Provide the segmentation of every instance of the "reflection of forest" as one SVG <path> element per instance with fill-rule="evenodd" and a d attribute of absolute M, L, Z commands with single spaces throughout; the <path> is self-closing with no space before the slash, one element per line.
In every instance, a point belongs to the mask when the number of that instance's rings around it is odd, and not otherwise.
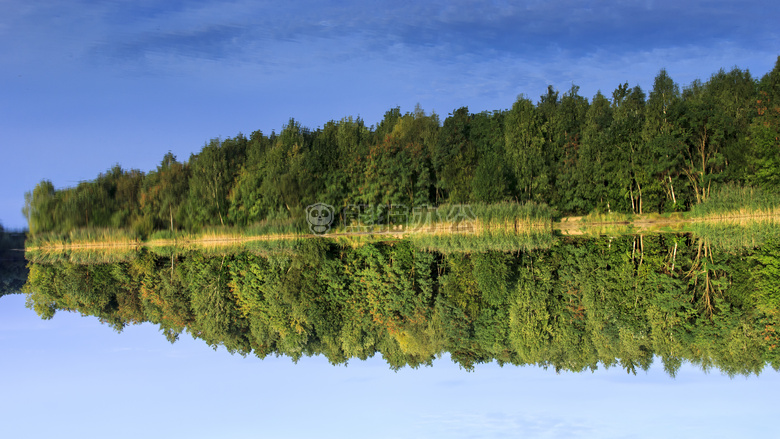
<path fill-rule="evenodd" d="M 333 364 L 381 353 L 392 368 L 429 364 L 438 355 L 448 351 L 453 361 L 467 368 L 488 360 L 517 365 L 530 364 L 575 371 L 618 365 L 629 371 L 648 368 L 656 355 L 672 376 L 684 360 L 731 374 L 759 373 L 767 364 L 780 368 L 775 330 L 780 296 L 780 245 L 770 243 L 757 250 L 727 250 L 690 235 L 652 235 L 597 239 L 565 238 L 542 250 L 509 252 L 439 253 L 421 250 L 408 240 L 345 246 L 324 239 L 299 241 L 293 249 L 208 256 L 196 251 L 163 255 L 144 249 L 118 263 L 86 264 L 58 261 L 31 264 L 27 289 L 32 307 L 46 319 L 61 309 L 94 315 L 118 329 L 127 324 L 148 321 L 158 325 L 171 341 L 184 330 L 214 346 L 224 345 L 230 352 L 258 355 L 280 354 L 296 359 L 304 355 L 324 354 Z"/>

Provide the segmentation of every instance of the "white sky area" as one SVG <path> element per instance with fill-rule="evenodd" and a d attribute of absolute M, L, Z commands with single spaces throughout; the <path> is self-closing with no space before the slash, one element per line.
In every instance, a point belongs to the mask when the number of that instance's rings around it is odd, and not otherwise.
<path fill-rule="evenodd" d="M 464 105 L 474 112 L 508 109 L 521 93 L 535 100 L 552 85 L 563 93 L 576 84 L 587 99 L 600 90 L 607 96 L 624 81 L 648 91 L 656 74 L 663 67 L 683 87 L 698 78 L 705 80 L 719 69 L 738 66 L 759 77 L 772 69 L 780 51 L 780 34 L 777 30 L 778 3 L 762 1 L 519 1 L 309 2 L 199 1 L 0 1 L 0 221 L 7 229 L 27 227 L 21 212 L 24 194 L 45 178 L 61 189 L 94 178 L 118 162 L 122 167 L 152 171 L 169 149 L 183 161 L 213 138 L 280 130 L 292 117 L 311 129 L 348 116 L 362 117 L 368 125 L 377 124 L 391 107 L 411 112 L 416 104 L 443 117 Z"/>
<path fill-rule="evenodd" d="M 430 367 L 392 371 L 381 358 L 352 362 L 347 366 L 331 366 L 324 357 L 302 358 L 296 365 L 287 357 L 254 358 L 231 355 L 221 348 L 215 352 L 204 343 L 185 335 L 173 345 L 151 324 L 128 327 L 121 335 L 92 318 L 62 311 L 46 322 L 24 307 L 24 296 L 16 295 L 0 298 L 0 382 L 4 397 L 0 399 L 3 438 L 42 437 L 72 438 L 99 437 L 274 438 L 555 438 L 770 437 L 776 430 L 776 398 L 780 374 L 768 367 L 760 376 L 730 378 L 715 370 L 705 374 L 697 366 L 683 365 L 676 378 L 670 378 L 657 360 L 649 371 L 630 375 L 620 368 L 581 373 L 560 373 L 533 367 L 478 365 L 473 373 L 462 370 L 445 357 Z"/>

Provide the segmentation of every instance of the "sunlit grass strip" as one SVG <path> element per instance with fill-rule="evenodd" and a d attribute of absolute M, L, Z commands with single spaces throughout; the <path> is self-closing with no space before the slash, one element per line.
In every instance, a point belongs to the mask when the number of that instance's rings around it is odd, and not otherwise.
<path fill-rule="evenodd" d="M 689 220 L 684 212 L 670 212 L 661 214 L 652 212 L 640 214 L 613 212 L 607 213 L 597 212 L 591 213 L 585 216 L 574 218 L 581 224 L 590 225 L 632 224 L 652 222 L 667 223 L 683 221 Z M 555 224 L 560 224 L 564 221 L 562 221 Z M 568 221 L 571 222 L 571 217 Z"/>
<path fill-rule="evenodd" d="M 610 212 L 606 213 L 602 212 L 595 212 L 579 218 L 579 223 L 594 224 L 601 224 L 605 223 L 609 224 L 616 223 L 629 223 L 634 221 L 638 216 L 630 213 Z"/>
<path fill-rule="evenodd" d="M 780 215 L 780 194 L 756 188 L 731 185 L 724 185 L 703 202 L 692 207 L 690 214 L 692 218 L 726 218 L 750 216 L 765 216 Z"/>
<path fill-rule="evenodd" d="M 692 222 L 687 228 L 696 236 L 708 240 L 712 246 L 725 250 L 733 250 L 760 247 L 772 240 L 780 240 L 780 216 L 768 216 L 766 217 L 747 217 L 706 221 L 700 221 Z"/>
<path fill-rule="evenodd" d="M 713 212 L 690 217 L 692 221 L 711 221 L 715 220 L 738 221 L 742 220 L 743 221 L 760 220 L 766 218 L 776 218 L 780 217 L 780 206 L 760 209 L 745 207 L 728 211 Z"/>
<path fill-rule="evenodd" d="M 250 236 L 245 236 L 235 233 L 225 233 L 221 230 L 213 230 L 196 235 L 179 234 L 175 239 L 157 239 L 124 247 L 129 250 L 145 247 L 151 249 L 155 254 L 166 256 L 191 250 L 204 251 L 221 254 L 232 251 L 271 252 L 294 249 L 298 242 L 303 239 L 331 239 L 340 244 L 353 247 L 381 241 L 409 239 L 430 250 L 459 251 L 503 250 L 508 251 L 543 247 L 547 247 L 552 238 L 551 225 L 545 222 L 523 222 L 483 224 L 479 221 L 458 224 L 440 223 L 421 230 L 409 231 L 350 233 L 331 233 L 322 235 L 304 234 L 281 234 Z M 49 246 L 29 250 L 39 252 L 71 252 L 91 249 L 96 250 L 120 251 L 121 246 L 103 247 L 96 243 L 93 247 L 67 245 Z"/>
<path fill-rule="evenodd" d="M 500 203 L 496 204 L 444 205 L 434 208 L 417 209 L 413 212 L 422 213 L 423 217 L 415 217 L 412 213 L 404 224 L 349 225 L 337 225 L 329 232 L 334 233 L 373 233 L 396 232 L 451 233 L 500 229 L 509 229 L 521 234 L 524 229 L 546 228 L 551 223 L 556 211 L 547 205 L 531 203 Z M 77 246 L 98 246 L 103 247 L 144 245 L 161 246 L 213 241 L 220 243 L 245 240 L 249 237 L 265 237 L 262 239 L 290 239 L 312 234 L 302 218 L 268 220 L 245 226 L 231 226 L 209 227 L 194 231 L 157 230 L 144 239 L 129 229 L 100 229 L 90 228 L 75 230 L 68 234 L 40 234 L 28 239 L 26 247 L 31 249 L 44 248 L 73 248 Z"/>
<path fill-rule="evenodd" d="M 506 228 L 543 227 L 551 223 L 556 213 L 555 210 L 544 204 L 529 203 L 523 204 L 506 202 L 493 204 L 445 204 L 437 207 L 424 206 L 407 209 L 400 207 L 398 211 L 391 209 L 385 211 L 378 209 L 372 213 L 370 209 L 366 212 L 347 219 L 345 223 L 336 224 L 330 233 L 350 233 L 421 232 L 434 233 L 445 229 L 457 231 L 471 227 L 484 228 Z"/>
<path fill-rule="evenodd" d="M 41 248 L 90 247 L 99 247 L 126 246 L 138 245 L 141 241 L 135 233 L 129 230 L 121 229 L 99 228 L 86 228 L 74 230 L 65 235 L 53 233 L 40 234 L 35 236 L 28 236 L 24 247 L 30 249 Z"/>
<path fill-rule="evenodd" d="M 677 213 L 655 214 L 655 213 L 639 215 L 630 214 L 612 213 L 605 214 L 601 213 L 580 217 L 574 217 L 564 218 L 560 221 L 553 224 L 554 232 L 565 235 L 600 236 L 618 236 L 645 233 L 684 232 L 686 225 L 693 221 L 678 211 Z"/>
<path fill-rule="evenodd" d="M 345 246 L 356 247 L 369 243 L 397 240 L 409 240 L 420 248 L 431 251 L 452 252 L 485 251 L 491 250 L 502 251 L 526 250 L 549 247 L 554 240 L 552 233 L 552 222 L 550 217 L 513 217 L 498 215 L 487 215 L 480 218 L 455 221 L 438 221 L 408 226 L 404 224 L 394 225 L 376 225 L 372 227 L 348 227 L 322 236 Z"/>
<path fill-rule="evenodd" d="M 380 225 L 340 228 L 328 234 L 354 235 L 369 234 L 400 234 L 404 235 L 413 234 L 474 234 L 489 233 L 497 231 L 520 234 L 534 232 L 541 230 L 550 230 L 552 225 L 551 221 L 537 220 L 527 220 L 519 219 L 514 221 L 488 222 L 479 219 L 470 221 L 450 222 L 440 222 L 415 225 Z"/>
<path fill-rule="evenodd" d="M 707 239 L 713 246 L 726 250 L 731 250 L 760 247 L 771 240 L 780 238 L 780 194 L 755 188 L 725 185 L 715 192 L 704 202 L 693 207 L 689 215 L 692 222 L 687 228 L 697 236 Z"/>

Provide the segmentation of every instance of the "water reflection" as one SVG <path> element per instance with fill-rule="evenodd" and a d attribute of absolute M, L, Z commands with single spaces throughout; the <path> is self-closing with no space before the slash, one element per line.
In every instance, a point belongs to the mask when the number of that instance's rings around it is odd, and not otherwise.
<path fill-rule="evenodd" d="M 110 254 L 97 263 L 74 262 L 73 254 L 31 262 L 27 287 L 30 305 L 45 319 L 62 309 L 96 316 L 116 329 L 146 321 L 156 324 L 172 342 L 185 330 L 214 347 L 223 346 L 232 352 L 259 356 L 284 355 L 296 359 L 309 355 L 323 355 L 336 364 L 381 354 L 391 368 L 426 365 L 445 352 L 459 365 L 468 369 L 479 363 L 496 361 L 500 364 L 536 365 L 575 372 L 613 366 L 632 372 L 647 370 L 656 356 L 673 376 L 684 361 L 730 374 L 758 374 L 768 365 L 779 368 L 776 331 L 780 273 L 780 247 L 771 239 L 757 249 L 682 233 L 604 238 L 560 237 L 541 248 L 517 251 L 441 252 L 425 249 L 408 239 L 348 245 L 325 239 L 302 240 L 263 249 L 228 252 L 221 250 L 140 249 Z"/>

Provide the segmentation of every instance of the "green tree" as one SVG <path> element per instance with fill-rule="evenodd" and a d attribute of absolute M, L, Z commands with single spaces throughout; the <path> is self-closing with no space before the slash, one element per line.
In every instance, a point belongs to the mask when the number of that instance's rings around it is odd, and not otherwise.
<path fill-rule="evenodd" d="M 54 230 L 58 220 L 55 216 L 56 191 L 50 180 L 44 180 L 37 184 L 33 191 L 25 193 L 25 205 L 23 209 L 23 214 L 27 219 L 28 225 L 28 229 L 31 235 Z"/>
<path fill-rule="evenodd" d="M 433 164 L 437 179 L 436 202 L 440 203 L 446 200 L 451 203 L 468 203 L 471 190 L 471 186 L 478 160 L 475 146 L 471 140 L 471 117 L 467 107 L 461 107 L 453 112 L 450 116 L 446 118 L 440 132 L 438 143 L 433 155 Z"/>
<path fill-rule="evenodd" d="M 594 97 L 586 115 L 582 130 L 582 140 L 576 168 L 578 173 L 577 179 L 578 183 L 577 194 L 583 205 L 584 210 L 589 212 L 596 209 L 610 213 L 612 209 L 621 210 L 622 192 L 614 177 L 619 174 L 619 170 L 623 167 L 619 156 L 617 157 L 612 147 L 611 128 L 613 115 L 611 105 L 608 99 L 599 92 Z"/>
<path fill-rule="evenodd" d="M 587 99 L 578 94 L 579 86 L 572 85 L 571 89 L 563 95 L 553 116 L 549 121 L 550 138 L 549 143 L 550 150 L 558 151 L 558 156 L 554 158 L 555 162 L 555 200 L 550 200 L 561 212 L 586 213 L 586 207 L 585 200 L 580 195 L 580 183 L 578 177 L 581 173 L 577 167 L 580 163 L 582 132 L 589 106 Z"/>
<path fill-rule="evenodd" d="M 478 161 L 472 182 L 470 201 L 482 203 L 494 203 L 511 200 L 513 185 L 511 170 L 506 157 L 504 134 L 504 112 L 483 112 L 472 116 L 470 135 L 473 144 L 477 152 Z"/>
<path fill-rule="evenodd" d="M 645 93 L 638 86 L 630 89 L 626 83 L 617 88 L 613 93 L 613 111 L 612 138 L 615 151 L 620 158 L 623 166 L 620 172 L 613 176 L 622 190 L 622 196 L 630 201 L 630 212 L 643 214 L 643 186 L 646 187 L 652 181 L 645 165 L 646 165 L 648 154 L 641 137 L 641 132 L 644 121 Z"/>
<path fill-rule="evenodd" d="M 223 141 L 215 138 L 209 143 L 196 155 L 192 155 L 189 161 L 190 171 L 188 202 L 187 209 L 190 229 L 213 225 L 225 225 L 225 221 L 229 208 L 229 201 L 228 196 L 232 188 L 235 178 L 246 158 L 247 139 L 240 134 L 234 139 L 229 138 Z"/>
<path fill-rule="evenodd" d="M 755 102 L 756 114 L 749 128 L 749 138 L 753 148 L 753 165 L 755 169 L 755 175 L 751 181 L 776 191 L 780 186 L 780 55 L 774 69 L 763 77 L 760 84 L 760 90 Z"/>
<path fill-rule="evenodd" d="M 645 143 L 648 155 L 646 165 L 653 180 L 645 190 L 646 205 L 656 211 L 673 210 L 681 210 L 686 206 L 687 180 L 683 174 L 684 156 L 684 135 L 680 122 L 683 101 L 678 86 L 663 68 L 656 77 L 647 101 L 645 122 L 642 133 L 642 139 Z"/>
<path fill-rule="evenodd" d="M 683 170 L 691 185 L 697 203 L 701 203 L 709 198 L 713 185 L 727 180 L 744 181 L 746 177 L 740 168 L 746 168 L 746 138 L 751 117 L 756 85 L 748 73 L 735 69 L 728 73 L 722 70 L 711 77 L 708 82 L 695 81 L 682 93 L 685 104 L 683 126 L 686 131 L 685 166 Z"/>
<path fill-rule="evenodd" d="M 545 150 L 545 139 L 542 127 L 543 120 L 532 102 L 521 95 L 506 115 L 505 130 L 505 149 L 507 158 L 512 167 L 513 179 L 516 183 L 515 199 L 521 202 L 533 201 L 538 202 L 548 202 L 551 188 L 551 178 Z"/>
<path fill-rule="evenodd" d="M 168 152 L 164 157 L 161 163 L 155 171 L 148 173 L 143 182 L 143 188 L 140 199 L 140 207 L 144 214 L 145 222 L 138 227 L 143 229 L 143 234 L 148 234 L 153 230 L 168 229 L 172 231 L 181 227 L 186 220 L 187 213 L 185 206 L 189 189 L 189 169 L 185 164 L 178 162 L 172 153 Z"/>
<path fill-rule="evenodd" d="M 238 172 L 233 188 L 229 194 L 229 206 L 228 218 L 231 223 L 242 226 L 257 223 L 265 219 L 269 212 L 267 210 L 269 204 L 264 201 L 265 195 L 262 191 L 263 181 L 265 177 L 264 170 L 266 155 L 272 145 L 272 141 L 259 130 L 252 133 L 247 146 L 247 157 L 245 162 Z"/>

